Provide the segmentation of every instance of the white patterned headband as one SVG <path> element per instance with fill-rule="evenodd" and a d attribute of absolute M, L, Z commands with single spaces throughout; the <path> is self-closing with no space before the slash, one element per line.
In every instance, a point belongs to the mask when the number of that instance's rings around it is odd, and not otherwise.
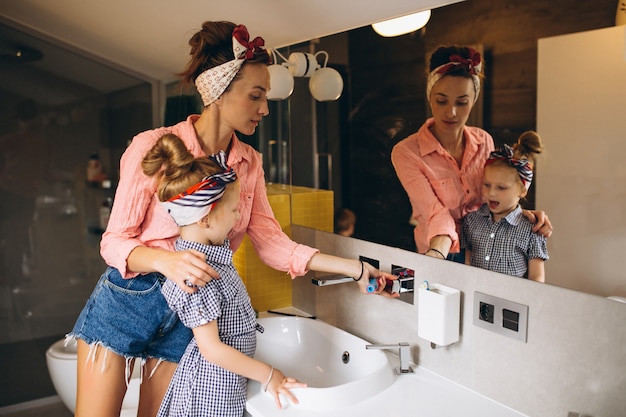
<path fill-rule="evenodd" d="M 453 70 L 464 67 L 467 69 L 473 80 L 475 93 L 474 104 L 479 97 L 481 81 L 479 76 L 482 70 L 482 61 L 480 53 L 472 48 L 468 48 L 470 56 L 470 58 L 464 58 L 457 54 L 451 55 L 448 63 L 439 66 L 429 73 L 427 84 L 427 98 L 430 100 L 431 91 L 433 86 L 444 76 L 449 74 Z"/>
<path fill-rule="evenodd" d="M 233 47 L 234 59 L 218 66 L 208 69 L 200 74 L 195 81 L 196 87 L 201 96 L 205 107 L 217 100 L 230 84 L 240 69 L 245 60 L 253 58 L 255 53 L 263 49 L 264 45 L 264 41 L 262 37 L 257 37 L 253 40 L 249 42 L 249 34 L 247 28 L 243 25 L 238 25 L 233 32 L 232 41 Z"/>
<path fill-rule="evenodd" d="M 227 166 L 226 161 L 226 155 L 223 150 L 218 153 L 209 157 L 216 162 L 224 171 L 206 177 L 201 181 L 193 185 L 183 192 L 161 203 L 162 205 L 175 221 L 178 226 L 186 226 L 194 223 L 205 217 L 211 210 L 214 204 L 224 195 L 227 185 L 237 180 L 235 171 Z"/>

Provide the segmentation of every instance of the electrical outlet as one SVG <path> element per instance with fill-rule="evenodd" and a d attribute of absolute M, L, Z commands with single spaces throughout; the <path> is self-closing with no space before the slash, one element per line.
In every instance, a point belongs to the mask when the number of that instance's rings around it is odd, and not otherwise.
<path fill-rule="evenodd" d="M 473 323 L 474 325 L 494 332 L 526 342 L 527 338 L 528 306 L 503 299 L 479 292 L 474 292 L 474 308 Z"/>
<path fill-rule="evenodd" d="M 480 320 L 485 321 L 489 323 L 494 323 L 494 308 L 495 308 L 493 304 L 486 303 L 481 301 L 479 304 L 479 315 L 478 315 Z"/>
<path fill-rule="evenodd" d="M 376 260 L 375 259 L 363 256 L 359 256 L 359 260 L 364 262 L 368 263 L 374 267 L 378 269 L 380 268 L 380 261 Z"/>

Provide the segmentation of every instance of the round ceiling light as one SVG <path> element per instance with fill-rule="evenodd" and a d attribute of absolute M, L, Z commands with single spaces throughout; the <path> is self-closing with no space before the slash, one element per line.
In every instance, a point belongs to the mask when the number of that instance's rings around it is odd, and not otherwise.
<path fill-rule="evenodd" d="M 380 35 L 386 37 L 391 37 L 398 36 L 413 32 L 425 26 L 429 20 L 432 12 L 429 10 L 424 11 L 372 24 L 374 31 Z"/>

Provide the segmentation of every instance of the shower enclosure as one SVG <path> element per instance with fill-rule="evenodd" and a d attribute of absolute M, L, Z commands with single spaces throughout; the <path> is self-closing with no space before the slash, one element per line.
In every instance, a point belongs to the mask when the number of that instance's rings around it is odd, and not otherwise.
<path fill-rule="evenodd" d="M 49 383 L 45 362 L 45 349 L 69 331 L 105 266 L 99 254 L 99 243 L 118 177 L 118 161 L 127 144 L 136 133 L 153 127 L 152 83 L 87 57 L 83 54 L 18 28 L 0 23 L 0 372 L 3 376 L 0 386 L 0 407 L 56 394 Z"/>

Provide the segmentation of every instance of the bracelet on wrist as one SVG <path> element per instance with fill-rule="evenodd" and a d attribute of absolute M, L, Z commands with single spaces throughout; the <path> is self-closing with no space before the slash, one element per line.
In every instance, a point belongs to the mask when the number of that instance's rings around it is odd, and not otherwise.
<path fill-rule="evenodd" d="M 364 263 L 361 259 L 360 264 L 361 262 L 361 272 L 358 278 L 353 278 L 354 281 L 359 281 L 363 277 L 364 269 Z"/>
<path fill-rule="evenodd" d="M 433 251 L 437 253 L 441 256 L 442 259 L 446 259 L 446 256 L 440 251 L 434 248 L 429 248 L 427 252 L 432 251 Z"/>
<path fill-rule="evenodd" d="M 270 371 L 269 376 L 266 382 L 263 387 L 264 391 L 265 392 L 266 392 L 273 376 L 274 370 L 273 366 L 270 365 Z"/>

